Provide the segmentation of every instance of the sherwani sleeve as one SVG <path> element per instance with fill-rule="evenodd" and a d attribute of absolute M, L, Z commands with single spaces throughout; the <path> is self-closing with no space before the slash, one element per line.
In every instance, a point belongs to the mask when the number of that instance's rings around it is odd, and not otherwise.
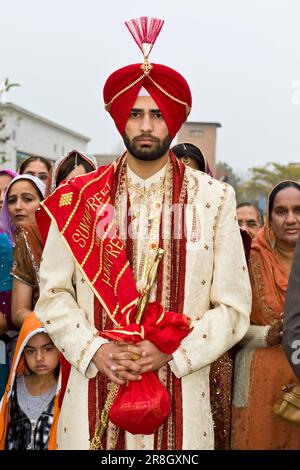
<path fill-rule="evenodd" d="M 299 380 L 300 378 L 300 238 L 297 244 L 289 279 L 285 302 L 283 321 L 283 340 L 282 344 L 284 351 L 291 366 Z"/>
<path fill-rule="evenodd" d="M 214 248 L 212 280 L 209 299 L 214 308 L 208 309 L 200 319 L 196 319 L 192 322 L 193 330 L 181 343 L 179 347 L 173 354 L 173 360 L 169 363 L 172 370 L 177 377 L 182 377 L 207 366 L 216 360 L 225 352 L 242 339 L 249 327 L 249 319 L 251 308 L 251 290 L 248 272 L 240 233 L 236 219 L 236 204 L 234 190 L 228 187 L 223 207 L 220 212 L 220 216 L 215 229 L 215 243 Z"/>
<path fill-rule="evenodd" d="M 98 332 L 94 325 L 88 320 L 87 313 L 77 305 L 74 283 L 75 271 L 75 263 L 71 252 L 63 240 L 55 224 L 52 221 L 43 253 L 40 269 L 40 296 L 35 308 L 36 314 L 57 347 L 71 364 L 80 372 L 88 378 L 94 377 L 97 373 L 97 368 L 91 361 L 95 353 L 106 341 L 99 337 Z"/>

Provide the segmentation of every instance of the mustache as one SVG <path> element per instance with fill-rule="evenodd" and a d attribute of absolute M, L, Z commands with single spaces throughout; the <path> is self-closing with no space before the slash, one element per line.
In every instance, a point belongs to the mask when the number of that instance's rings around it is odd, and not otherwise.
<path fill-rule="evenodd" d="M 150 140 L 154 142 L 160 142 L 160 140 L 159 139 L 155 137 L 150 134 L 142 134 L 133 138 L 132 142 L 137 142 L 141 140 Z"/>

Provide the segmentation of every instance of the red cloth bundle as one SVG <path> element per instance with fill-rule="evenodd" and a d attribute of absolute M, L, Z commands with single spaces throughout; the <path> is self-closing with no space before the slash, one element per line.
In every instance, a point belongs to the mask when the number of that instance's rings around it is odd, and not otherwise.
<path fill-rule="evenodd" d="M 121 386 L 110 410 L 109 415 L 110 421 L 120 428 L 125 430 L 133 434 L 153 434 L 156 430 L 164 421 L 168 417 L 170 410 L 170 398 L 168 393 L 157 377 L 154 372 L 144 373 L 141 381 L 134 382 L 130 382 L 126 385 Z"/>
<path fill-rule="evenodd" d="M 142 381 L 131 382 L 120 387 L 109 413 L 109 418 L 116 426 L 133 434 L 153 434 L 169 415 L 170 409 L 170 396 L 159 380 L 154 372 L 149 372 L 142 375 Z M 174 312 L 164 312 L 163 308 L 159 302 L 153 302 L 148 304 L 142 318 L 141 324 L 131 323 L 136 318 L 137 312 L 136 307 L 129 313 L 123 316 L 123 321 L 120 328 L 113 330 L 105 330 L 100 333 L 102 337 L 113 340 L 137 343 L 144 339 L 148 339 L 156 345 L 159 350 L 167 354 L 173 353 L 178 347 L 182 339 L 188 335 L 191 331 L 189 318 L 182 314 Z"/>

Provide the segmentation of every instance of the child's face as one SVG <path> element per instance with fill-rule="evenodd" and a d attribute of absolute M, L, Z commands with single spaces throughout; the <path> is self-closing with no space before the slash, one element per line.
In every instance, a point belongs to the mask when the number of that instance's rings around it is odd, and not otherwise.
<path fill-rule="evenodd" d="M 38 333 L 30 339 L 24 349 L 24 354 L 27 365 L 31 372 L 38 375 L 46 375 L 54 371 L 59 363 L 59 352 L 49 337 L 46 333 Z"/>

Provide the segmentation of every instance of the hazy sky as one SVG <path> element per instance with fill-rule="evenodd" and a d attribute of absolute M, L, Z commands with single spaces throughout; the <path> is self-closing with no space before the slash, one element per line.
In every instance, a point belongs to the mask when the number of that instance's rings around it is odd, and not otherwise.
<path fill-rule="evenodd" d="M 102 91 L 106 78 L 116 69 L 128 64 L 142 61 L 142 55 L 124 24 L 125 20 L 141 16 L 152 16 L 164 19 L 165 23 L 150 56 L 152 62 L 163 63 L 180 71 L 190 84 L 193 96 L 193 106 L 189 120 L 221 122 L 222 128 L 218 130 L 217 159 L 228 162 L 237 172 L 270 161 L 285 163 L 300 161 L 300 26 L 300 0 L 152 0 L 147 2 L 139 0 L 25 0 L 0 0 L 0 79 L 7 77 L 23 86 L 10 90 L 8 100 L 90 137 L 89 150 L 96 153 L 112 153 L 120 149 L 121 139 L 109 115 L 103 108 Z"/>

